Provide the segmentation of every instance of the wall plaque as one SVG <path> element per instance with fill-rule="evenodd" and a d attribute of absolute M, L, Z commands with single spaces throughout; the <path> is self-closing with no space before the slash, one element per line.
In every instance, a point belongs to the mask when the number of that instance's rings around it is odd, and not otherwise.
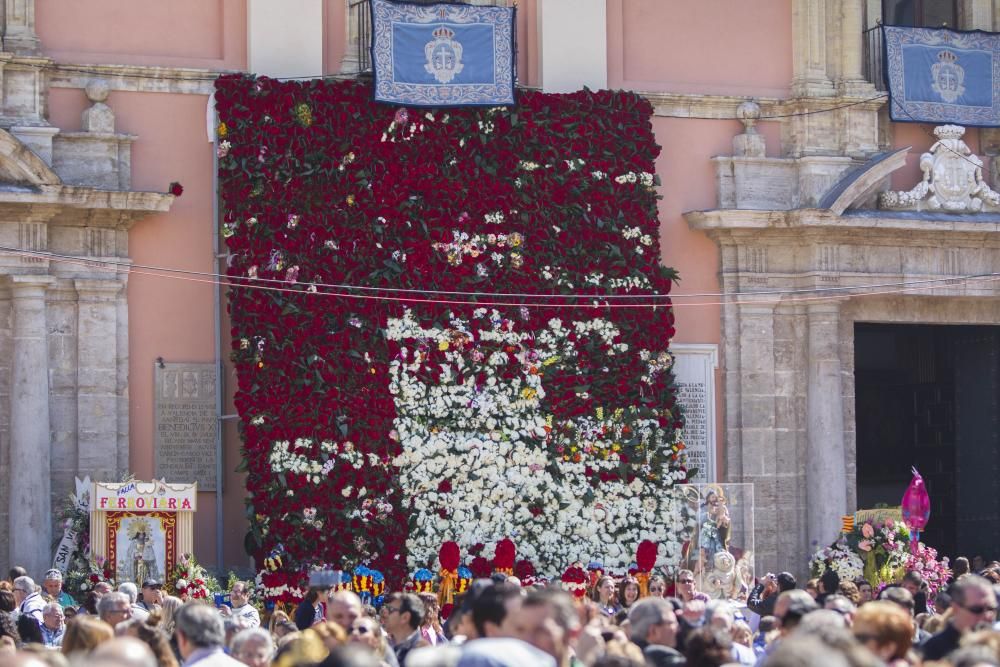
<path fill-rule="evenodd" d="M 715 344 L 671 344 L 670 349 L 675 359 L 673 369 L 678 400 L 683 408 L 685 423 L 683 434 L 689 468 L 696 468 L 697 472 L 691 480 L 695 483 L 710 483 L 716 481 L 716 437 L 715 372 L 718 366 L 718 350 Z"/>
<path fill-rule="evenodd" d="M 216 436 L 218 425 L 216 401 L 216 365 L 209 363 L 164 363 L 162 369 L 157 362 L 154 366 L 154 382 L 155 412 L 154 421 L 155 443 L 155 477 L 162 479 L 168 479 L 186 483 L 197 482 L 199 491 L 216 491 Z"/>

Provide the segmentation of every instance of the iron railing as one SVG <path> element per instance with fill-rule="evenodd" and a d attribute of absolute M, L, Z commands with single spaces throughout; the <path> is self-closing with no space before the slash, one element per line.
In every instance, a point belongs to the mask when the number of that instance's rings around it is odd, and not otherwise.
<path fill-rule="evenodd" d="M 886 90 L 884 79 L 883 64 L 883 49 L 881 24 L 877 25 L 863 32 L 863 59 L 864 73 L 866 80 L 874 85 L 877 90 L 882 91 Z"/>
<path fill-rule="evenodd" d="M 348 20 L 351 22 L 349 35 L 357 37 L 354 45 L 348 44 L 347 49 L 355 48 L 358 65 L 358 72 L 362 74 L 371 73 L 372 69 L 370 50 L 372 37 L 371 14 L 371 0 L 350 0 Z M 508 7 L 516 4 L 516 0 L 448 0 L 462 4 L 489 6 Z M 417 4 L 433 4 L 443 0 L 407 0 Z"/>

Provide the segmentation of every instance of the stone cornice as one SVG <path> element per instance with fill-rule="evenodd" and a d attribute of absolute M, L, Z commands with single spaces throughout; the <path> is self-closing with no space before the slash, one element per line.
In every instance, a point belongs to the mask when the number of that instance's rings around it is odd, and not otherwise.
<path fill-rule="evenodd" d="M 95 226 L 128 227 L 139 219 L 155 213 L 167 212 L 175 199 L 174 195 L 152 192 L 129 192 L 100 190 L 80 186 L 46 185 L 39 188 L 14 191 L 0 191 L 0 219 L 19 219 L 36 218 L 40 221 L 50 220 L 58 224 L 83 224 Z"/>
<path fill-rule="evenodd" d="M 967 240 L 976 239 L 991 246 L 1000 246 L 1000 214 L 917 216 L 907 216 L 874 210 L 840 216 L 828 209 L 798 209 L 787 211 L 759 211 L 728 209 L 688 212 L 683 215 L 691 228 L 702 231 L 719 242 L 725 239 L 740 240 L 751 239 L 755 241 L 768 243 L 780 240 L 797 239 L 801 241 L 836 240 L 843 243 L 868 245 L 888 241 L 909 245 L 923 244 L 946 236 L 954 240 L 959 235 Z"/>
<path fill-rule="evenodd" d="M 226 71 L 195 68 L 165 67 L 130 65 L 64 64 L 49 64 L 48 81 L 50 86 L 56 88 L 85 88 L 88 82 L 97 79 L 103 79 L 107 81 L 111 90 L 118 91 L 172 93 L 208 95 L 214 92 L 214 81 L 218 76 L 231 72 Z"/>

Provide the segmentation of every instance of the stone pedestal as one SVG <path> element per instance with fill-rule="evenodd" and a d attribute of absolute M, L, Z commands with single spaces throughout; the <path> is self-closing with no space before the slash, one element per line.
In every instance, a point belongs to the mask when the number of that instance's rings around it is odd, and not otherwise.
<path fill-rule="evenodd" d="M 52 276 L 28 275 L 11 277 L 9 282 L 13 304 L 13 353 L 10 386 L 10 448 L 9 553 L 10 563 L 24 566 L 33 576 L 40 576 L 49 566 L 51 559 L 52 533 L 48 357 L 45 296 L 47 288 L 56 281 Z"/>
<path fill-rule="evenodd" d="M 37 54 L 40 49 L 40 41 L 35 32 L 35 13 L 34 0 L 4 0 L 3 51 L 29 55 Z"/>
<path fill-rule="evenodd" d="M 840 306 L 838 302 L 813 303 L 807 307 L 808 333 L 807 424 L 806 486 L 807 508 L 807 544 L 827 545 L 833 542 L 840 528 L 840 517 L 847 512 L 847 490 L 842 373 L 839 351 Z"/>

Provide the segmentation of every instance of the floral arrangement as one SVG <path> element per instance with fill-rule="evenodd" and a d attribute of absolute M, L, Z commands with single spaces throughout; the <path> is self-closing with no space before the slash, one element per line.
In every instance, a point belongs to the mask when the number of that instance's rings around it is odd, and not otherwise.
<path fill-rule="evenodd" d="M 297 574 L 316 562 L 377 568 L 394 587 L 416 568 L 433 568 L 439 546 L 450 539 L 471 556 L 470 571 L 488 568 L 493 552 L 473 548 L 511 538 L 540 574 L 557 575 L 571 562 L 600 559 L 610 568 L 627 569 L 634 545 L 646 538 L 660 544 L 658 567 L 680 557 L 680 504 L 668 490 L 688 479 L 668 345 L 675 331 L 668 295 L 674 272 L 660 265 L 654 142 L 648 101 L 631 93 L 600 91 L 558 96 L 524 91 L 516 108 L 396 109 L 373 103 L 370 86 L 360 82 L 288 82 L 234 75 L 217 80 L 219 174 L 229 258 L 230 310 L 251 523 L 249 539 L 266 590 L 285 597 L 302 585 Z M 280 570 L 264 566 L 268 553 L 283 544 Z"/>
<path fill-rule="evenodd" d="M 79 594 L 79 601 L 89 592 L 92 591 L 97 583 L 107 582 L 113 589 L 116 585 L 113 564 L 99 556 L 82 563 L 76 562 L 73 567 L 64 576 L 64 588 L 74 594 Z"/>
<path fill-rule="evenodd" d="M 809 565 L 813 576 L 819 576 L 828 568 L 834 569 L 842 580 L 853 580 L 862 577 L 876 590 L 888 584 L 900 581 L 907 571 L 918 571 L 924 576 L 932 599 L 940 587 L 946 585 L 951 573 L 947 559 L 938 562 L 937 551 L 918 542 L 916 554 L 910 551 L 910 533 L 904 522 L 888 518 L 855 522 L 849 531 L 843 533 L 834 544 L 816 552 Z"/>
<path fill-rule="evenodd" d="M 215 591 L 219 590 L 218 582 L 199 564 L 192 554 L 183 554 L 178 557 L 178 561 L 167 580 L 168 590 L 185 601 L 193 599 L 206 599 Z"/>

